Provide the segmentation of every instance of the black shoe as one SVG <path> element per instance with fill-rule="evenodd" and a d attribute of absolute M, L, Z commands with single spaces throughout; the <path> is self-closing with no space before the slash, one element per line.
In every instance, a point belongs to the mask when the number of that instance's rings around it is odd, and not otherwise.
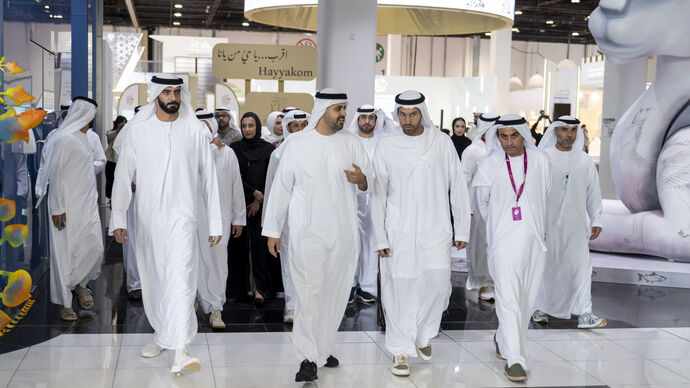
<path fill-rule="evenodd" d="M 377 298 L 370 293 L 367 292 L 360 289 L 357 294 L 358 294 L 357 297 L 361 302 L 366 303 L 372 303 L 376 302 Z"/>
<path fill-rule="evenodd" d="M 142 294 L 140 289 L 136 289 L 128 293 L 128 298 L 130 301 L 134 301 L 137 302 L 142 301 Z"/>
<path fill-rule="evenodd" d="M 355 301 L 356 293 L 356 287 L 352 287 L 350 293 L 348 301 L 348 304 L 350 304 L 354 302 Z"/>
<path fill-rule="evenodd" d="M 317 373 L 317 369 L 316 364 L 305 359 L 301 362 L 300 368 L 295 377 L 295 382 L 312 381 L 318 379 Z"/>
<path fill-rule="evenodd" d="M 265 300 L 263 296 L 257 297 L 255 295 L 253 302 L 255 306 L 259 307 L 263 307 Z"/>
<path fill-rule="evenodd" d="M 327 359 L 327 361 L 325 365 L 324 366 L 328 368 L 334 368 L 339 366 L 339 360 L 333 356 L 331 354 Z"/>

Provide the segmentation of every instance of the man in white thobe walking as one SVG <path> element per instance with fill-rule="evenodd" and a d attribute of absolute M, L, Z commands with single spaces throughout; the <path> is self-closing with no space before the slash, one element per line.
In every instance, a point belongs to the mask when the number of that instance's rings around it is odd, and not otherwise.
<path fill-rule="evenodd" d="M 190 104 L 191 96 L 182 79 L 168 74 L 159 74 L 152 77 L 149 94 L 154 100 L 140 111 L 129 123 L 123 139 L 116 169 L 112 195 L 112 216 L 110 229 L 118 242 L 126 244 L 128 226 L 126 214 L 131 198 L 131 183 L 136 174 L 138 207 L 134 224 L 137 236 L 136 246 L 137 264 L 141 278 L 143 301 L 147 317 L 154 330 L 154 338 L 141 352 L 142 357 L 156 357 L 165 349 L 175 349 L 175 358 L 170 371 L 175 374 L 197 371 L 201 366 L 199 360 L 189 354 L 186 348 L 192 341 L 197 331 L 197 321 L 194 309 L 194 299 L 197 293 L 198 267 L 198 239 L 197 230 L 198 214 L 204 211 L 208 216 L 209 242 L 212 247 L 221 242 L 222 222 L 216 173 L 209 145 L 208 129 L 196 118 Z M 199 190 L 204 195 L 205 209 L 200 209 L 198 203 Z"/>

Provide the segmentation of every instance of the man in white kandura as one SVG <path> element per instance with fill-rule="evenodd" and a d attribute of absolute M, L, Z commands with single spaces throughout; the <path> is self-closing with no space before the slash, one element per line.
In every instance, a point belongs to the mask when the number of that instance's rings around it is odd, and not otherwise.
<path fill-rule="evenodd" d="M 494 339 L 497 357 L 508 360 L 503 371 L 510 381 L 527 381 L 527 363 L 526 336 L 529 323 L 543 279 L 546 248 L 544 240 L 546 200 L 551 181 L 548 157 L 535 147 L 525 119 L 515 114 L 502 115 L 486 133 L 487 142 L 492 148 L 490 154 L 481 160 L 470 189 L 476 192 L 470 197 L 477 201 L 476 205 L 487 224 L 488 260 L 490 274 L 494 281 L 496 308 L 499 326 Z"/>
<path fill-rule="evenodd" d="M 381 256 L 381 298 L 386 320 L 386 349 L 395 356 L 391 372 L 395 375 L 407 377 L 410 373 L 408 356 L 429 360 L 432 356 L 431 339 L 438 336 L 442 315 L 448 305 L 452 289 L 450 278 L 451 270 L 451 245 L 459 250 L 466 247 L 470 229 L 470 213 L 468 192 L 462 165 L 450 138 L 435 128 L 428 113 L 424 95 L 415 91 L 407 91 L 396 96 L 394 116 L 402 128 L 402 133 L 382 137 L 374 156 L 374 165 L 377 177 L 372 197 L 373 247 Z M 454 219 L 454 236 L 451 222 L 451 212 Z"/>
<path fill-rule="evenodd" d="M 44 168 L 38 173 L 35 191 L 39 199 L 37 206 L 45 195 L 48 187 L 48 210 L 52 220 L 49 233 L 51 258 L 50 275 L 51 302 L 62 305 L 60 319 L 72 322 L 78 318 L 72 307 L 72 290 L 75 291 L 80 306 L 85 310 L 93 307 L 94 301 L 85 284 L 99 276 L 104 251 L 92 152 L 87 136 L 88 132 L 97 112 L 97 102 L 85 97 L 75 97 L 66 117 L 46 142 L 42 157 Z"/>
<path fill-rule="evenodd" d="M 374 172 L 366 151 L 359 140 L 347 131 L 343 131 L 347 101 L 347 95 L 329 88 L 316 93 L 311 120 L 304 130 L 291 136 L 281 147 L 283 151 L 272 186 L 264 220 L 263 235 L 268 237 L 269 250 L 274 257 L 280 249 L 280 238 L 285 221 L 289 229 L 289 266 L 294 282 L 296 299 L 293 340 L 298 356 L 303 360 L 296 376 L 296 382 L 317 380 L 317 366 L 336 367 L 339 361 L 332 355 L 336 334 L 347 304 L 347 297 L 353 279 L 360 248 L 359 234 L 357 228 L 357 192 L 367 192 L 374 181 Z"/>
<path fill-rule="evenodd" d="M 579 125 L 579 120 L 570 116 L 561 116 L 548 127 L 539 145 L 551 160 L 551 189 L 547 198 L 546 223 L 546 234 L 547 258 L 544 279 L 537 301 L 537 310 L 533 315 L 533 321 L 547 324 L 549 315 L 568 320 L 572 314 L 578 315 L 578 328 L 588 329 L 606 326 L 607 321 L 592 314 L 591 286 L 592 264 L 590 259 L 588 242 L 597 238 L 601 231 L 602 219 L 602 201 L 598 173 L 592 158 L 584 152 L 584 135 Z"/>
<path fill-rule="evenodd" d="M 239 237 L 246 222 L 246 208 L 244 198 L 243 186 L 238 163 L 235 153 L 231 148 L 222 143 L 217 134 L 217 123 L 213 114 L 205 111 L 197 111 L 196 116 L 205 126 L 208 130 L 208 140 L 216 171 L 219 191 L 221 216 L 223 225 L 222 238 L 218 246 L 212 247 L 205 243 L 209 236 L 208 221 L 208 216 L 201 210 L 197 221 L 200 253 L 198 288 L 199 301 L 204 314 L 210 314 L 209 320 L 212 329 L 225 329 L 225 324 L 222 319 L 223 306 L 226 301 L 226 289 L 228 274 L 227 248 L 229 239 Z M 203 194 L 199 186 L 198 200 L 200 209 L 204 209 Z"/>
<path fill-rule="evenodd" d="M 488 269 L 486 233 L 486 223 L 476 206 L 471 209 L 472 215 L 470 234 L 470 239 L 467 249 L 467 268 L 468 276 L 466 284 L 468 299 L 476 303 L 480 300 L 492 302 L 495 298 L 492 279 Z M 462 156 L 462 163 L 465 170 L 465 176 L 469 188 L 478 166 L 479 160 L 487 155 L 490 149 L 486 142 L 486 132 L 500 116 L 490 113 L 481 113 L 478 118 L 475 137 L 471 145 L 464 150 Z M 470 202 L 476 204 L 476 200 Z"/>
<path fill-rule="evenodd" d="M 209 242 L 212 248 L 221 241 L 222 221 L 216 173 L 209 145 L 208 129 L 195 116 L 190 104 L 191 96 L 182 79 L 170 74 L 159 74 L 151 78 L 148 95 L 155 99 L 140 110 L 128 124 L 122 143 L 116 168 L 112 196 L 112 213 L 110 230 L 118 242 L 127 244 L 127 212 L 132 194 L 131 183 L 136 174 L 137 213 L 133 227 L 137 235 L 136 250 L 144 307 L 148 319 L 154 330 L 153 340 L 141 351 L 142 357 L 157 357 L 164 348 L 176 350 L 171 370 L 175 375 L 199 370 L 201 366 L 199 360 L 188 353 L 186 348 L 192 341 L 197 331 L 197 320 L 194 308 L 194 300 L 197 293 L 198 250 L 197 219 L 199 212 L 208 214 Z M 198 194 L 200 185 L 206 208 L 199 208 Z"/>
<path fill-rule="evenodd" d="M 359 230 L 362 247 L 359 257 L 355 276 L 347 303 L 353 303 L 356 298 L 365 303 L 374 303 L 377 298 L 377 281 L 379 254 L 374 248 L 374 238 L 371 215 L 371 194 L 358 193 L 357 197 L 358 203 L 358 212 Z M 358 108 L 355 116 L 350 125 L 350 132 L 359 138 L 372 161 L 380 139 L 386 135 L 384 126 L 386 122 L 385 112 L 378 110 L 372 105 L 367 104 Z"/>
<path fill-rule="evenodd" d="M 284 291 L 285 306 L 283 319 L 284 323 L 293 323 L 294 319 L 295 299 L 295 289 L 289 266 L 289 237 L 288 224 L 284 223 L 280 239 L 280 250 L 281 274 Z M 285 115 L 282 121 L 284 141 L 286 142 L 289 135 L 301 131 L 307 127 L 310 115 L 300 110 L 294 109 L 290 109 Z M 272 184 L 277 170 L 284 147 L 280 147 L 273 152 L 270 159 L 267 174 L 265 187 L 264 206 L 268 203 Z M 262 213 L 262 225 L 266 215 L 265 210 Z"/>

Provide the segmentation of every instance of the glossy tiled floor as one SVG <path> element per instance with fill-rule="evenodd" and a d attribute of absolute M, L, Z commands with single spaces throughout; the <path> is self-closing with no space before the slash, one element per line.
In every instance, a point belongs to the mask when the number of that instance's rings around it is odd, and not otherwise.
<path fill-rule="evenodd" d="M 123 286 L 123 272 L 119 245 L 109 242 L 101 277 L 90 286 L 94 292 L 95 308 L 88 311 L 78 311 L 79 321 L 67 324 L 58 319 L 58 307 L 49 303 L 47 276 L 38 279 L 33 294 L 37 301 L 21 324 L 0 339 L 0 387 L 279 387 L 300 386 L 292 382 L 299 362 L 291 345 L 291 326 L 282 324 L 283 299 L 270 300 L 261 308 L 242 302 L 229 302 L 222 313 L 228 326 L 224 332 L 211 332 L 205 316 L 199 315 L 199 334 L 189 350 L 202 360 L 202 372 L 175 378 L 169 372 L 171 354 L 167 353 L 158 358 L 145 360 L 138 356 L 140 349 L 150 338 L 151 329 L 140 304 L 128 302 Z M 690 290 L 602 283 L 594 283 L 592 288 L 595 313 L 608 318 L 610 328 L 592 331 L 575 331 L 576 320 L 553 320 L 546 328 L 534 324 L 528 334 L 531 365 L 529 386 L 589 386 L 690 387 Z M 306 386 L 333 387 L 513 387 L 503 376 L 503 363 L 494 357 L 491 338 L 498 323 L 492 305 L 467 302 L 464 291 L 465 273 L 455 272 L 452 277 L 453 291 L 448 312 L 442 323 L 442 333 L 433 342 L 434 359 L 426 364 L 413 359 L 412 375 L 408 378 L 393 377 L 389 372 L 391 357 L 385 352 L 384 335 L 377 326 L 375 306 L 356 304 L 348 307 L 340 327 L 335 354 L 341 360 L 341 367 L 329 370 L 320 368 L 318 382 Z"/>

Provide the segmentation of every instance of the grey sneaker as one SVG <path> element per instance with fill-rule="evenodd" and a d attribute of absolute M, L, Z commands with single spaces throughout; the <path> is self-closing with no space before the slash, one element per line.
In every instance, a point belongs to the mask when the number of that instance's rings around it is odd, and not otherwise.
<path fill-rule="evenodd" d="M 602 328 L 606 326 L 608 322 L 604 319 L 594 315 L 590 312 L 582 314 L 578 317 L 578 328 L 583 329 Z"/>
<path fill-rule="evenodd" d="M 489 286 L 485 287 L 481 287 L 478 292 L 479 293 L 479 297 L 481 300 L 491 302 L 495 301 L 495 295 L 493 286 Z"/>
<path fill-rule="evenodd" d="M 527 375 L 525 371 L 521 365 L 517 363 L 509 367 L 506 362 L 506 364 L 504 368 L 504 372 L 509 381 L 516 382 L 522 382 L 527 380 Z"/>
<path fill-rule="evenodd" d="M 431 344 L 429 344 L 423 348 L 417 347 L 416 346 L 416 350 L 418 355 L 422 360 L 427 361 L 431 360 L 432 356 L 432 349 Z"/>
<path fill-rule="evenodd" d="M 408 355 L 406 354 L 395 355 L 394 363 L 391 369 L 391 374 L 398 376 L 410 376 L 410 370 L 408 362 Z"/>
<path fill-rule="evenodd" d="M 495 347 L 495 354 L 498 359 L 505 360 L 505 358 L 503 358 L 500 352 L 498 344 L 496 340 L 496 334 L 494 334 L 493 340 Z"/>
<path fill-rule="evenodd" d="M 550 321 L 547 315 L 539 310 L 538 310 L 533 313 L 532 318 L 533 321 L 540 324 L 546 324 Z"/>

